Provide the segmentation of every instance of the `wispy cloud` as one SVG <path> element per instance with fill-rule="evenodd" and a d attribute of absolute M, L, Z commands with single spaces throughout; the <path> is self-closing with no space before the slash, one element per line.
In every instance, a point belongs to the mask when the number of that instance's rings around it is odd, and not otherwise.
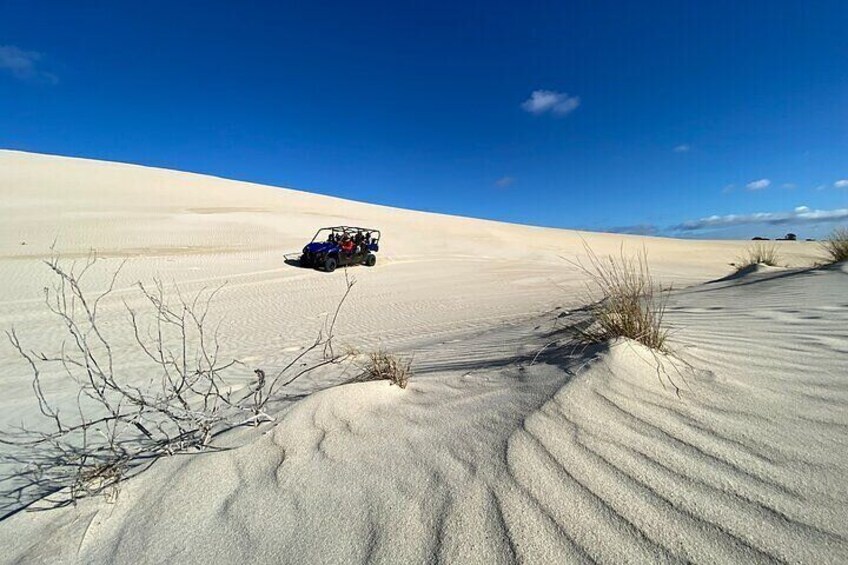
<path fill-rule="evenodd" d="M 724 194 L 727 194 L 734 191 L 736 185 L 732 184 L 727 184 L 729 185 L 724 186 L 721 192 Z"/>
<path fill-rule="evenodd" d="M 538 115 L 549 113 L 558 116 L 564 116 L 575 110 L 580 104 L 580 98 L 576 96 L 569 96 L 568 94 L 547 90 L 537 90 L 532 92 L 530 98 L 525 101 L 521 104 L 521 108 L 530 113 Z"/>
<path fill-rule="evenodd" d="M 765 189 L 771 185 L 771 180 L 763 178 L 765 179 L 761 179 L 749 182 L 746 186 L 747 189 L 752 191 L 761 190 Z"/>
<path fill-rule="evenodd" d="M 644 235 L 649 236 L 658 235 L 661 231 L 659 227 L 653 224 L 636 224 L 638 225 L 621 226 L 605 228 L 604 231 L 611 233 L 615 233 L 635 235 Z"/>
<path fill-rule="evenodd" d="M 784 183 L 782 186 L 782 188 L 789 190 L 793 190 L 797 188 L 797 185 L 794 183 Z"/>
<path fill-rule="evenodd" d="M 714 215 L 696 220 L 685 222 L 672 227 L 672 231 L 679 231 L 688 232 L 714 228 L 723 228 L 732 226 L 761 224 L 770 225 L 778 225 L 790 223 L 807 223 L 832 222 L 848 220 L 848 208 L 844 208 L 829 210 L 815 210 L 805 206 L 800 206 L 789 212 L 766 212 L 747 214 Z"/>
<path fill-rule="evenodd" d="M 834 187 L 839 188 L 848 188 L 848 179 L 839 179 L 841 180 L 837 180 L 834 184 Z"/>
<path fill-rule="evenodd" d="M 514 184 L 516 180 L 513 176 L 505 176 L 495 181 L 495 186 L 499 188 L 506 188 Z"/>
<path fill-rule="evenodd" d="M 692 147 L 688 144 L 680 144 L 673 148 L 673 151 L 677 153 L 682 153 L 689 152 L 691 148 Z"/>
<path fill-rule="evenodd" d="M 25 51 L 15 46 L 7 45 L 0 45 L 0 70 L 4 70 L 9 72 L 18 79 L 56 84 L 58 81 L 58 77 L 51 73 L 45 72 L 38 68 L 38 64 L 42 57 L 40 53 L 32 51 Z"/>

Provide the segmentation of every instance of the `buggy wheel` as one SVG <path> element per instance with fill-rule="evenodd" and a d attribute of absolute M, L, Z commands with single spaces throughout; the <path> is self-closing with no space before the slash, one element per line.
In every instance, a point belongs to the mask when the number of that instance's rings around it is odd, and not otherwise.
<path fill-rule="evenodd" d="M 364 265 L 368 267 L 373 267 L 376 263 L 376 256 L 370 253 L 365 257 L 364 261 Z"/>
<path fill-rule="evenodd" d="M 334 271 L 335 270 L 337 265 L 337 261 L 334 258 L 330 257 L 326 259 L 324 263 L 324 267 L 325 271 L 329 273 Z"/>
<path fill-rule="evenodd" d="M 313 263 L 311 258 L 305 254 L 300 257 L 299 263 L 301 267 L 309 268 L 313 266 Z"/>

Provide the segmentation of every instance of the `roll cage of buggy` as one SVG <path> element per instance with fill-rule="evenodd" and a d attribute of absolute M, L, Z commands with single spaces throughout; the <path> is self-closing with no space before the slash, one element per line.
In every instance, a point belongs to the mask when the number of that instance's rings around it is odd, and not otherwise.
<path fill-rule="evenodd" d="M 303 248 L 299 262 L 302 267 L 322 269 L 328 272 L 333 272 L 338 266 L 363 265 L 370 267 L 375 265 L 381 234 L 380 230 L 369 228 L 353 226 L 333 226 L 319 229 L 311 241 Z"/>

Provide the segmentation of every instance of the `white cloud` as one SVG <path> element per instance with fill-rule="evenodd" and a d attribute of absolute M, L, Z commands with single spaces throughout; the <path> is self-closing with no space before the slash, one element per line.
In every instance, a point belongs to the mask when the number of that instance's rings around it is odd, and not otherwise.
<path fill-rule="evenodd" d="M 682 144 L 675 147 L 674 147 L 673 151 L 677 153 L 682 153 L 690 151 L 691 147 L 689 144 Z"/>
<path fill-rule="evenodd" d="M 765 212 L 749 214 L 733 214 L 721 216 L 715 215 L 691 221 L 687 221 L 672 228 L 677 231 L 694 231 L 712 228 L 719 228 L 742 225 L 760 224 L 775 225 L 790 223 L 805 223 L 832 222 L 848 220 L 848 208 L 828 210 L 815 210 L 805 206 L 799 206 L 788 212 Z"/>
<path fill-rule="evenodd" d="M 782 186 L 782 188 L 789 190 L 793 190 L 797 188 L 797 185 L 793 183 L 784 183 Z"/>
<path fill-rule="evenodd" d="M 509 176 L 505 176 L 495 181 L 495 187 L 502 188 L 506 188 L 510 186 L 515 183 L 516 178 Z"/>
<path fill-rule="evenodd" d="M 837 180 L 834 184 L 834 187 L 839 188 L 848 188 L 848 179 L 839 179 L 841 180 Z"/>
<path fill-rule="evenodd" d="M 38 63 L 42 57 L 40 53 L 32 51 L 25 51 L 15 46 L 7 45 L 0 45 L 0 70 L 4 70 L 9 71 L 12 75 L 21 80 L 28 80 L 41 81 L 53 84 L 58 83 L 58 78 L 54 75 L 50 73 L 44 72 L 38 69 Z"/>
<path fill-rule="evenodd" d="M 575 110 L 580 104 L 580 98 L 576 96 L 570 96 L 565 93 L 560 93 L 555 91 L 543 90 L 537 90 L 532 92 L 530 98 L 525 101 L 521 105 L 522 109 L 533 114 L 540 115 L 549 112 L 557 116 L 564 116 Z"/>
<path fill-rule="evenodd" d="M 760 179 L 753 181 L 749 182 L 746 186 L 747 189 L 752 191 L 765 189 L 771 185 L 771 181 L 768 179 Z"/>
<path fill-rule="evenodd" d="M 735 190 L 735 185 L 733 184 L 729 184 L 724 187 L 723 186 L 722 192 L 723 194 L 727 194 Z"/>

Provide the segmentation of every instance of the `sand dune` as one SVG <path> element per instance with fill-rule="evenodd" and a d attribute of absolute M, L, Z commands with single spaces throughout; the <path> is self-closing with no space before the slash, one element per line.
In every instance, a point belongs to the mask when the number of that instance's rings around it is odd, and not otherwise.
<path fill-rule="evenodd" d="M 616 252 L 622 244 L 635 250 L 645 245 L 657 275 L 679 287 L 724 276 L 748 242 L 672 240 L 548 229 L 394 209 L 301 192 L 184 173 L 122 164 L 4 151 L 0 151 L 0 213 L 5 220 L 0 226 L 0 276 L 4 289 L 0 302 L 0 328 L 16 327 L 24 343 L 59 345 L 63 331 L 43 305 L 43 288 L 52 282 L 41 260 L 50 256 L 51 244 L 69 261 L 84 259 L 93 249 L 102 258 L 90 279 L 92 291 L 105 287 L 108 276 L 127 258 L 112 301 L 104 302 L 101 315 L 106 323 L 125 325 L 124 301 L 138 299 L 132 283 L 158 278 L 188 294 L 225 284 L 213 310 L 223 319 L 228 354 L 272 369 L 285 363 L 291 352 L 313 337 L 344 291 L 344 278 L 284 264 L 283 253 L 298 252 L 320 226 L 357 223 L 381 228 L 385 242 L 374 269 L 351 269 L 358 283 L 337 328 L 339 342 L 366 348 L 379 346 L 412 351 L 418 344 L 443 336 L 459 336 L 480 327 L 509 323 L 562 306 L 573 306 L 583 302 L 583 276 L 563 258 L 579 257 L 585 240 L 599 253 Z M 6 378 L 9 407 L 0 414 L 0 423 L 17 423 L 34 409 L 26 368 L 5 340 L 0 340 L 0 356 L 9 366 Z M 814 244 L 785 241 L 780 247 L 787 265 L 802 266 L 813 262 L 818 251 Z"/>
<path fill-rule="evenodd" d="M 201 176 L 115 164 L 0 152 L 0 190 L 4 216 L 0 276 L 7 286 L 0 301 L 0 325 L 21 327 L 22 338 L 48 344 L 60 334 L 40 306 L 39 290 L 46 278 L 37 262 L 57 235 L 63 253 L 84 255 L 91 246 L 106 254 L 102 274 L 129 255 L 118 295 L 132 297 L 131 282 L 158 274 L 191 290 L 229 280 L 219 304 L 230 354 L 269 366 L 282 362 L 315 330 L 343 290 L 343 275 L 300 270 L 282 263 L 282 255 L 323 224 L 362 223 L 381 227 L 386 239 L 377 268 L 352 270 L 358 281 L 339 328 L 344 342 L 415 354 L 416 375 L 405 391 L 379 381 L 327 388 L 286 407 L 276 425 L 226 438 L 236 450 L 164 459 L 124 484 L 114 504 L 96 497 L 57 511 L 18 513 L 0 522 L 4 562 L 367 562 L 550 563 L 573 562 L 777 562 L 840 563 L 848 561 L 848 410 L 848 314 L 846 266 L 807 270 L 817 251 L 813 245 L 787 242 L 779 246 L 789 267 L 720 280 L 747 242 L 684 241 L 543 229 L 399 210 Z M 645 245 L 658 276 L 676 285 L 668 314 L 676 357 L 659 357 L 629 340 L 585 351 L 568 347 L 569 326 L 580 322 L 582 275 L 561 258 L 582 254 L 582 237 L 601 254 Z M 6 421 L 31 416 L 26 367 L 3 345 Z M 321 389 L 334 378 L 326 376 L 302 385 L 304 392 Z M 117 299 L 104 310 L 118 325 L 122 306 Z"/>
<path fill-rule="evenodd" d="M 13 554 L 35 561 L 57 554 L 83 562 L 163 561 L 230 562 L 246 560 L 325 563 L 439 561 L 454 562 L 775 562 L 840 563 L 848 559 L 846 429 L 847 307 L 837 308 L 848 273 L 843 269 L 740 281 L 716 288 L 698 288 L 675 296 L 671 318 L 691 368 L 669 359 L 659 375 L 650 351 L 626 341 L 592 352 L 546 355 L 531 366 L 528 354 L 548 337 L 527 327 L 521 344 L 518 327 L 482 334 L 466 343 L 467 355 L 482 354 L 478 369 L 441 371 L 438 364 L 453 368 L 450 354 L 435 362 L 404 391 L 381 382 L 331 388 L 297 404 L 278 425 L 245 447 L 230 452 L 166 460 L 125 486 L 114 506 L 87 499 L 78 509 L 15 515 L 1 529 Z M 485 353 L 492 342 L 508 344 L 503 351 L 517 357 L 501 367 Z M 791 340 L 772 331 L 775 316 L 794 328 Z M 805 304 L 786 311 L 786 293 Z M 750 308 L 750 286 L 757 285 L 757 304 Z M 785 355 L 787 342 L 794 342 L 793 361 Z M 681 388 L 680 398 L 674 393 L 669 378 Z"/>

